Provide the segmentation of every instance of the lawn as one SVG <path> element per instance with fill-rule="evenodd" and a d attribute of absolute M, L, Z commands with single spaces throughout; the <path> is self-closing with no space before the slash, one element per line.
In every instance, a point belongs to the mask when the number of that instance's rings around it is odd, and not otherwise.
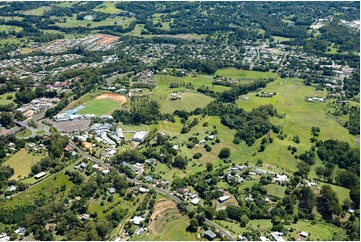
<path fill-rule="evenodd" d="M 273 77 L 276 78 L 277 76 L 277 74 L 270 71 L 266 72 L 253 71 L 241 70 L 233 68 L 226 68 L 228 69 L 217 70 L 215 74 L 216 75 L 217 75 L 229 78 L 233 78 L 250 79 L 257 79 Z"/>
<path fill-rule="evenodd" d="M 14 169 L 14 174 L 10 179 L 20 180 L 19 179 L 19 177 L 26 177 L 31 171 L 31 166 L 39 162 L 43 156 L 33 155 L 29 153 L 23 148 L 4 163 L 2 164 L 4 165 L 8 165 Z"/>
<path fill-rule="evenodd" d="M 2 32 L 7 31 L 5 32 L 12 31 L 19 32 L 23 30 L 23 28 L 22 27 L 7 25 L 0 25 L 0 31 Z"/>
<path fill-rule="evenodd" d="M 278 41 L 290 41 L 294 38 L 289 38 L 278 36 L 272 36 L 272 38 Z"/>
<path fill-rule="evenodd" d="M 12 93 L 7 93 L 0 95 L 0 105 L 6 105 L 10 103 L 14 103 L 14 101 L 13 101 L 15 98 L 15 92 L 10 92 Z"/>
<path fill-rule="evenodd" d="M 32 133 L 32 131 L 31 130 L 26 128 L 27 129 L 25 129 L 21 131 L 16 134 L 16 137 L 20 138 L 23 137 L 27 137 L 31 135 Z"/>
<path fill-rule="evenodd" d="M 282 198 L 285 196 L 285 192 L 286 188 L 287 187 L 275 184 L 269 184 L 264 186 L 267 190 L 267 194 L 268 194 L 275 197 Z"/>
<path fill-rule="evenodd" d="M 120 12 L 121 10 L 116 8 L 115 6 L 116 2 L 112 2 L 108 1 L 110 2 L 105 2 L 94 9 L 95 10 L 93 11 L 106 13 L 113 14 Z"/>
<path fill-rule="evenodd" d="M 99 95 L 108 92 L 98 90 L 87 93 L 78 99 L 71 102 L 64 110 L 67 110 L 72 109 L 85 103 L 89 101 L 94 99 L 95 98 Z"/>
<path fill-rule="evenodd" d="M 119 109 L 121 105 L 117 102 L 112 100 L 91 100 L 85 103 L 85 108 L 82 109 L 77 112 L 79 114 L 83 114 L 81 115 L 88 114 L 94 114 L 98 116 L 107 114 L 111 114 L 113 110 Z"/>
<path fill-rule="evenodd" d="M 292 227 L 297 231 L 295 231 L 288 236 L 286 237 L 290 238 L 294 237 L 292 238 L 298 239 L 298 237 L 297 232 L 304 231 L 310 233 L 310 235 L 309 239 L 312 241 L 320 240 L 323 241 L 331 241 L 334 233 L 341 234 L 345 235 L 343 234 L 345 233 L 342 229 L 335 226 L 331 224 L 329 224 L 318 222 L 316 224 L 312 225 L 310 221 L 306 221 L 300 220 L 296 224 L 286 225 L 285 228 L 289 228 Z"/>
<path fill-rule="evenodd" d="M 103 20 L 99 22 L 95 22 L 91 20 L 77 20 L 76 17 L 75 13 L 72 17 L 68 17 L 66 18 L 66 22 L 56 23 L 55 25 L 57 26 L 69 28 L 70 27 L 88 27 L 93 28 L 101 26 L 107 26 L 120 25 L 124 27 L 126 27 L 132 22 L 136 20 L 135 18 L 130 18 L 121 16 L 117 16 L 113 18 L 110 17 Z"/>
<path fill-rule="evenodd" d="M 30 15 L 39 15 L 39 16 L 43 14 L 45 10 L 49 10 L 52 8 L 49 6 L 43 6 L 39 8 L 26 11 L 23 12 L 23 14 Z"/>
<path fill-rule="evenodd" d="M 190 221 L 188 217 L 179 213 L 178 209 L 174 208 L 170 208 L 165 210 L 158 215 L 164 215 L 159 217 L 159 219 L 155 220 L 155 226 L 154 231 L 149 231 L 149 234 L 144 234 L 139 237 L 135 237 L 134 240 L 155 241 L 193 241 L 197 240 L 196 233 L 191 233 L 186 231 Z"/>
<path fill-rule="evenodd" d="M 177 100 L 171 101 L 169 98 L 165 103 L 161 104 L 161 112 L 164 113 L 171 113 L 171 114 L 176 110 L 184 110 L 189 112 L 194 110 L 197 107 L 203 108 L 207 106 L 212 100 L 213 99 L 209 97 L 202 94 L 194 93 L 179 93 L 178 95 L 182 97 L 181 100 Z"/>

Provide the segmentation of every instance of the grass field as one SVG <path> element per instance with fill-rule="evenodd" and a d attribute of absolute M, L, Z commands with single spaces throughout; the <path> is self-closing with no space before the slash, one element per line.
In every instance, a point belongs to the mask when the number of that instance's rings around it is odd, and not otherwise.
<path fill-rule="evenodd" d="M 181 93 L 178 95 L 182 96 L 181 100 L 176 100 L 172 101 L 168 99 L 161 107 L 161 112 L 164 113 L 171 113 L 171 114 L 176 110 L 181 110 L 192 111 L 196 108 L 194 107 L 199 107 L 203 108 L 209 103 L 213 100 L 209 97 L 202 94 L 194 93 Z"/>
<path fill-rule="evenodd" d="M 0 202 L 0 207 L 3 209 L 9 208 L 13 208 L 18 205 L 22 205 L 29 204 L 29 202 L 34 201 L 38 199 L 43 196 L 48 199 L 55 199 L 59 200 L 62 199 L 61 193 L 66 194 L 69 192 L 74 185 L 67 177 L 62 171 L 58 173 L 51 176 L 45 181 L 40 183 L 21 193 L 16 196 L 14 196 L 10 199 L 2 200 Z M 55 195 L 57 190 L 58 192 L 62 185 L 66 185 L 66 189 L 64 192 L 60 192 L 54 197 L 56 198 L 51 198 L 51 196 Z"/>
<path fill-rule="evenodd" d="M 39 162 L 43 156 L 33 155 L 32 154 L 27 152 L 25 149 L 21 149 L 20 151 L 15 154 L 2 165 L 8 165 L 14 169 L 14 175 L 9 179 L 12 179 L 19 180 L 19 176 L 24 177 L 26 177 L 31 171 L 31 166 Z"/>
<path fill-rule="evenodd" d="M 10 92 L 12 93 L 7 93 L 0 95 L 0 105 L 5 105 L 10 103 L 14 103 L 14 101 L 13 101 L 15 98 L 15 92 Z M 9 100 L 8 97 L 11 97 Z"/>
<path fill-rule="evenodd" d="M 97 8 L 94 9 L 94 11 L 99 12 L 107 13 L 112 14 L 120 12 L 121 10 L 116 8 L 115 6 L 116 2 L 112 2 L 108 1 L 110 2 L 105 2 L 97 7 Z"/>
<path fill-rule="evenodd" d="M 191 233 L 186 231 L 190 221 L 188 217 L 179 213 L 178 209 L 174 208 L 169 208 L 171 209 L 167 209 L 160 213 L 160 218 L 155 221 L 155 230 L 156 234 L 149 230 L 149 234 L 144 234 L 140 237 L 135 237 L 134 240 L 155 241 L 196 241 L 196 233 Z"/>
<path fill-rule="evenodd" d="M 66 18 L 66 22 L 58 23 L 54 24 L 61 27 L 86 27 L 90 24 L 89 28 L 94 28 L 100 26 L 107 26 L 120 25 L 124 27 L 126 27 L 132 22 L 136 19 L 134 18 L 130 18 L 119 16 L 112 18 L 107 18 L 104 20 L 99 22 L 95 22 L 91 20 L 78 20 L 76 19 L 76 15 L 75 14 L 71 17 Z"/>
<path fill-rule="evenodd" d="M 323 241 L 331 241 L 334 233 L 344 234 L 343 230 L 331 224 L 326 224 L 318 222 L 312 226 L 310 221 L 298 220 L 297 224 L 285 225 L 286 230 L 287 229 L 292 227 L 295 231 L 293 232 L 288 232 L 287 235 L 281 237 L 289 241 L 292 240 L 297 240 L 299 237 L 297 233 L 304 231 L 310 233 L 309 239 L 312 241 L 320 240 Z M 250 220 L 250 221 L 246 228 L 240 227 L 239 223 L 233 223 L 221 220 L 218 220 L 216 223 L 227 229 L 235 235 L 238 235 L 250 230 L 250 229 L 254 229 L 260 231 L 260 232 L 265 231 L 270 231 L 272 227 L 272 224 L 270 220 Z"/>
<path fill-rule="evenodd" d="M 6 32 L 11 31 L 19 32 L 23 30 L 23 28 L 22 27 L 7 25 L 0 25 L 0 30 L 1 32 L 6 31 Z"/>
<path fill-rule="evenodd" d="M 174 19 L 172 18 L 170 21 L 166 22 L 162 22 L 160 16 L 163 14 L 153 14 L 152 16 L 152 20 L 153 24 L 157 24 L 159 21 L 162 25 L 163 26 L 158 28 L 160 29 L 167 30 L 170 30 L 170 24 L 173 23 Z"/>
<path fill-rule="evenodd" d="M 23 137 L 27 137 L 31 135 L 32 134 L 31 130 L 30 130 L 26 128 L 26 129 L 23 130 L 17 133 L 16 132 L 16 137 L 20 138 Z"/>
<path fill-rule="evenodd" d="M 100 115 L 111 114 L 111 112 L 119 108 L 120 108 L 121 105 L 117 102 L 112 100 L 91 100 L 87 102 L 86 101 L 85 107 L 77 112 L 79 114 L 94 114 L 98 116 Z"/>
<path fill-rule="evenodd" d="M 64 110 L 67 110 L 72 109 L 85 103 L 91 100 L 92 100 L 97 97 L 97 96 L 101 94 L 106 93 L 106 92 L 99 90 L 95 91 L 93 91 L 84 95 L 78 99 L 71 102 Z"/>
<path fill-rule="evenodd" d="M 39 8 L 26 11 L 23 12 L 23 14 L 30 15 L 39 15 L 39 16 L 43 14 L 45 10 L 49 10 L 52 8 L 49 6 L 44 6 Z"/>
<path fill-rule="evenodd" d="M 274 140 L 272 144 L 266 145 L 266 151 L 258 153 L 257 151 L 260 144 L 260 140 L 256 141 L 253 147 L 244 149 L 239 149 L 239 153 L 243 153 L 245 159 L 254 160 L 261 159 L 265 162 L 275 165 L 290 171 L 295 171 L 297 162 L 293 155 L 287 149 L 288 145 L 296 146 L 298 150 L 297 155 L 311 148 L 312 144 L 310 141 L 311 135 L 310 131 L 313 126 L 320 127 L 321 130 L 319 140 L 336 139 L 346 141 L 352 145 L 353 141 L 353 136 L 349 135 L 347 130 L 334 120 L 326 115 L 325 111 L 326 103 L 308 103 L 304 101 L 304 96 L 325 96 L 327 91 L 315 91 L 315 87 L 308 87 L 303 84 L 301 80 L 295 79 L 278 79 L 270 84 L 261 91 L 268 92 L 275 92 L 278 94 L 271 98 L 266 98 L 256 97 L 254 92 L 247 94 L 248 100 L 237 100 L 237 105 L 248 111 L 261 105 L 272 104 L 277 109 L 278 113 L 286 114 L 285 118 L 281 119 L 277 118 L 271 118 L 272 123 L 283 126 L 284 133 L 289 136 L 283 140 L 278 139 L 274 134 L 273 136 Z M 301 142 L 297 145 L 291 140 L 294 135 L 299 135 Z M 257 155 L 253 157 L 249 156 L 255 152 Z"/>
<path fill-rule="evenodd" d="M 215 74 L 216 75 L 217 75 L 229 78 L 257 79 L 273 77 L 276 78 L 277 76 L 277 74 L 270 71 L 268 72 L 251 71 L 241 70 L 233 68 L 226 68 L 228 69 L 217 70 Z"/>
<path fill-rule="evenodd" d="M 293 39 L 294 38 L 289 38 L 278 36 L 272 36 L 273 38 L 274 39 L 278 41 L 289 41 Z"/>
<path fill-rule="evenodd" d="M 282 198 L 285 196 L 285 192 L 286 188 L 287 187 L 279 185 L 275 184 L 269 184 L 264 186 L 267 190 L 267 194 L 280 198 Z"/>
<path fill-rule="evenodd" d="M 221 92 L 225 90 L 229 90 L 231 87 L 217 86 L 212 85 L 213 78 L 211 76 L 199 75 L 194 77 L 192 76 L 188 76 L 183 78 L 166 75 L 155 75 L 154 80 L 157 84 L 156 88 L 153 90 L 152 99 L 156 101 L 161 104 L 165 102 L 171 93 L 176 92 L 187 90 L 185 86 L 183 86 L 176 88 L 170 88 L 169 86 L 172 82 L 180 85 L 187 83 L 192 83 L 193 90 L 197 90 L 199 88 L 203 86 L 208 88 L 216 92 Z"/>

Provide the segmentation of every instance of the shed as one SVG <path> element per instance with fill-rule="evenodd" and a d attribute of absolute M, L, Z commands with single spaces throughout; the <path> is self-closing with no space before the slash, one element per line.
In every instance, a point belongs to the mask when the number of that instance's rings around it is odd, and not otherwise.
<path fill-rule="evenodd" d="M 46 173 L 45 172 L 41 172 L 35 175 L 36 180 L 37 179 L 38 179 L 46 175 Z"/>
<path fill-rule="evenodd" d="M 300 236 L 307 238 L 309 235 L 309 233 L 307 232 L 301 231 Z"/>
<path fill-rule="evenodd" d="M 210 240 L 212 240 L 216 238 L 217 236 L 213 231 L 209 230 L 208 230 L 204 232 L 204 237 Z"/>
<path fill-rule="evenodd" d="M 218 199 L 219 202 L 223 202 L 231 198 L 232 197 L 228 195 L 224 195 L 226 196 L 223 196 L 219 198 Z"/>

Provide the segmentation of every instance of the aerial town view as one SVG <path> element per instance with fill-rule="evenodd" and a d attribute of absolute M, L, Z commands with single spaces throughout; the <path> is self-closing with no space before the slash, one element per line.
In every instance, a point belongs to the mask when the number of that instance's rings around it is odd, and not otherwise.
<path fill-rule="evenodd" d="M 0 241 L 296 241 L 360 241 L 360 1 L 56 1 L 0 1 Z"/>

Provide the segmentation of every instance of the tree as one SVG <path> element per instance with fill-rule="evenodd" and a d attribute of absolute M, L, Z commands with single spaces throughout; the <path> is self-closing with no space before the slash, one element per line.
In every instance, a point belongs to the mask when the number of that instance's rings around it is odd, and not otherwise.
<path fill-rule="evenodd" d="M 318 210 L 323 216 L 326 219 L 332 219 L 332 214 L 338 215 L 341 213 L 341 209 L 337 195 L 332 189 L 333 188 L 329 185 L 323 185 L 321 189 L 320 196 L 318 199 L 318 205 L 317 203 Z"/>
<path fill-rule="evenodd" d="M 228 218 L 228 214 L 226 210 L 219 210 L 217 214 L 217 219 L 224 220 Z"/>
<path fill-rule="evenodd" d="M 296 143 L 300 143 L 300 139 L 298 135 L 296 135 L 293 137 L 293 141 Z"/>
<path fill-rule="evenodd" d="M 316 197 L 311 188 L 309 187 L 302 187 L 300 191 L 299 198 L 299 202 L 298 206 L 299 210 L 303 212 L 306 216 L 309 214 L 311 214 L 314 206 L 315 206 L 316 202 Z"/>
<path fill-rule="evenodd" d="M 190 221 L 190 225 L 188 226 L 188 230 L 192 232 L 196 232 L 198 229 L 199 224 L 197 219 L 196 218 L 192 218 Z"/>
<path fill-rule="evenodd" d="M 242 227 L 244 227 L 248 224 L 249 220 L 248 216 L 247 215 L 243 215 L 242 214 L 240 223 Z"/>
<path fill-rule="evenodd" d="M 297 165 L 298 171 L 295 172 L 296 175 L 303 177 L 307 177 L 307 176 L 310 171 L 310 165 L 302 161 L 300 161 Z"/>
<path fill-rule="evenodd" d="M 357 209 L 359 209 L 360 205 L 360 185 L 353 187 L 350 189 L 350 197 L 353 202 L 354 207 Z"/>
<path fill-rule="evenodd" d="M 205 215 L 207 219 L 213 219 L 213 217 L 215 217 L 217 213 L 217 211 L 212 207 L 208 206 L 203 210 L 205 211 Z"/>
<path fill-rule="evenodd" d="M 173 163 L 171 164 L 175 167 L 177 167 L 181 169 L 185 169 L 188 163 L 188 160 L 183 157 L 179 155 L 175 157 Z"/>
<path fill-rule="evenodd" d="M 224 159 L 229 157 L 231 152 L 230 153 L 230 149 L 226 147 L 223 147 L 220 152 L 218 156 L 220 159 Z"/>
<path fill-rule="evenodd" d="M 213 170 L 213 164 L 209 162 L 206 164 L 206 168 L 208 172 L 214 171 Z"/>
<path fill-rule="evenodd" d="M 12 115 L 10 114 L 12 113 L 6 112 L 2 112 L 0 115 L 0 124 L 5 127 L 8 128 L 10 128 L 14 126 L 14 119 Z"/>

